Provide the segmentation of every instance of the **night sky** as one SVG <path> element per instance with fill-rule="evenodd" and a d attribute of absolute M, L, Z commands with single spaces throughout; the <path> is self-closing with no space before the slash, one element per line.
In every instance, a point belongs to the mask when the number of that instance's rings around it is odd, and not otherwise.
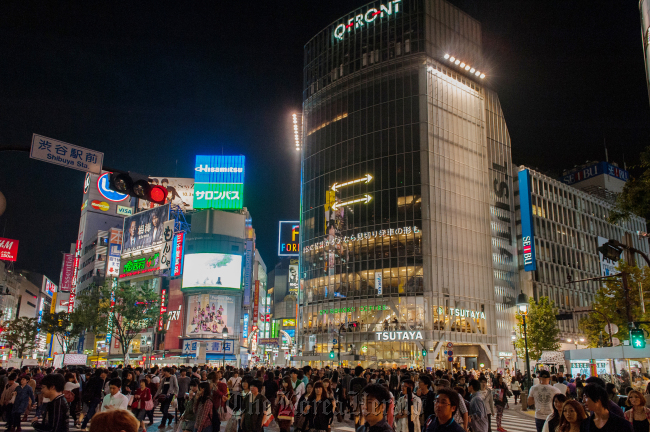
<path fill-rule="evenodd" d="M 277 261 L 277 220 L 298 219 L 300 166 L 292 138 L 290 114 L 301 107 L 303 45 L 317 32 L 366 1 L 202 2 L 158 2 L 145 6 L 140 2 L 48 2 L 23 0 L 1 2 L 0 13 L 0 146 L 29 144 L 33 132 L 104 152 L 106 166 L 157 176 L 192 177 L 195 154 L 242 154 L 246 156 L 245 204 L 251 212 L 261 255 L 270 269 Z M 584 1 L 560 2 L 456 0 L 451 2 L 482 22 L 488 85 L 498 92 L 512 140 L 514 163 L 557 172 L 589 160 L 604 160 L 603 142 L 606 138 L 610 161 L 633 163 L 641 150 L 650 143 L 650 111 L 644 68 L 638 2 Z M 0 190 L 8 198 L 7 211 L 0 219 L 0 236 L 20 240 L 18 267 L 41 272 L 58 282 L 62 251 L 67 251 L 77 234 L 85 173 L 29 159 L 27 153 L 0 153 Z"/>

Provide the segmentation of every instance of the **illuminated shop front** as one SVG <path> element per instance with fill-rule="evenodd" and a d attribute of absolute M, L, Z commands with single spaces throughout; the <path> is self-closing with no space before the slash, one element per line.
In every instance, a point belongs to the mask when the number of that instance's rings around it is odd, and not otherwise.
<path fill-rule="evenodd" d="M 339 361 L 346 365 L 383 366 L 500 367 L 499 353 L 511 349 L 511 333 L 515 323 L 514 300 L 518 292 L 518 274 L 513 177 L 509 136 L 496 94 L 486 87 L 490 67 L 482 58 L 480 23 L 443 0 L 404 0 L 371 2 L 334 21 L 305 44 L 302 133 L 302 169 L 300 235 L 300 275 L 297 364 L 330 365 Z"/>

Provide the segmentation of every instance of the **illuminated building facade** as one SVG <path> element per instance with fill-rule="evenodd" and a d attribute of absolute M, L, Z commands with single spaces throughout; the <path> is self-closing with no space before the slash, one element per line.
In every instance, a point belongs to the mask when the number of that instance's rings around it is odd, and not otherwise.
<path fill-rule="evenodd" d="M 514 217 L 514 200 L 510 140 L 497 95 L 484 85 L 488 74 L 482 56 L 480 23 L 443 0 L 402 0 L 369 3 L 334 22 L 306 43 L 304 59 L 300 273 L 298 362 L 320 365 L 335 363 L 340 348 L 342 364 L 370 366 L 407 365 L 486 367 L 506 366 L 499 352 L 512 351 L 510 337 L 515 322 L 514 303 L 518 289 L 518 272 Z"/>

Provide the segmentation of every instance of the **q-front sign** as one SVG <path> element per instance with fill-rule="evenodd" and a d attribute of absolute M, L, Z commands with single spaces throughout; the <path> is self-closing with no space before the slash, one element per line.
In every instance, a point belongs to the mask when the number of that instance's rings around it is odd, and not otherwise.
<path fill-rule="evenodd" d="M 386 332 L 376 332 L 376 341 L 401 340 L 419 340 L 423 339 L 421 331 L 392 331 Z"/>
<path fill-rule="evenodd" d="M 379 9 L 372 7 L 370 8 L 364 13 L 359 14 L 349 19 L 346 23 L 342 23 L 336 26 L 334 30 L 334 36 L 337 40 L 341 41 L 345 38 L 346 34 L 352 32 L 352 30 L 356 31 L 372 24 L 378 18 L 383 19 L 388 17 L 395 13 L 396 15 L 399 11 L 401 0 L 394 0 L 389 2 L 386 4 L 380 4 Z"/>

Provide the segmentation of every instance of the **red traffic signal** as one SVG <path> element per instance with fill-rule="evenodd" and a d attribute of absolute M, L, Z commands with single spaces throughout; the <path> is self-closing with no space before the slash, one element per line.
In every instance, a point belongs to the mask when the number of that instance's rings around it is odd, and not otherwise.
<path fill-rule="evenodd" d="M 110 173 L 109 187 L 113 190 L 122 193 L 160 205 L 164 204 L 166 200 L 168 192 L 165 187 L 157 185 L 151 185 L 147 176 L 136 173 L 129 172 L 127 173 Z"/>

